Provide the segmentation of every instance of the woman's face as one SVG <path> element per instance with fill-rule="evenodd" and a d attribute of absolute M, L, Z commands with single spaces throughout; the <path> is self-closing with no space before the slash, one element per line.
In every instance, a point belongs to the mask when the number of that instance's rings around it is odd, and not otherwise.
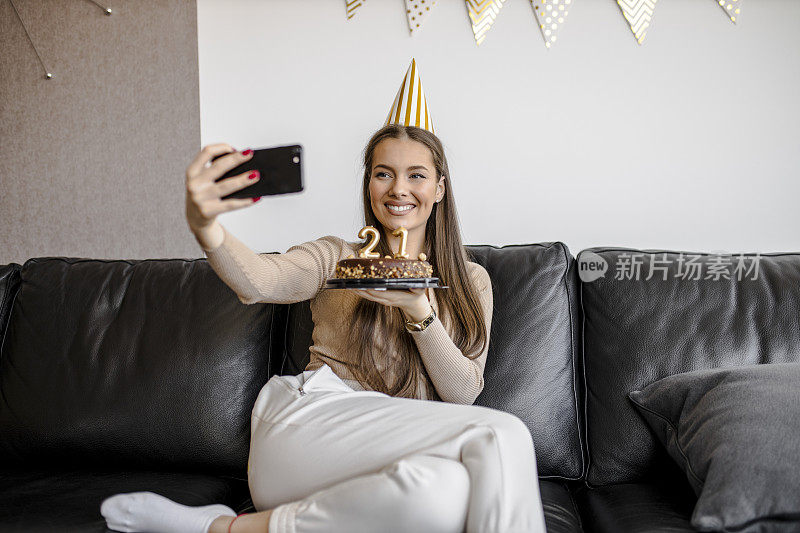
<path fill-rule="evenodd" d="M 432 154 L 426 145 L 408 138 L 399 139 L 388 138 L 381 141 L 375 149 L 369 184 L 370 201 L 373 213 L 389 232 L 403 225 L 410 233 L 413 229 L 421 227 L 423 232 L 428 218 L 436 201 L 444 196 L 444 177 L 437 180 Z M 388 206 L 410 206 L 398 211 Z"/>

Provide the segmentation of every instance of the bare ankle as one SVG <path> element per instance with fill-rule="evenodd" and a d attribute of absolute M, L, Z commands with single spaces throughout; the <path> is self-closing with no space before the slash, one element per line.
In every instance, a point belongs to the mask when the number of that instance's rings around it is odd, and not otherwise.
<path fill-rule="evenodd" d="M 259 533 L 269 533 L 268 525 L 272 510 L 260 512 L 243 514 L 238 517 L 224 516 L 217 517 L 212 523 L 207 533 L 228 533 L 229 526 L 234 519 L 238 519 L 231 529 L 231 533 L 246 533 L 252 531 L 256 531 Z"/>
<path fill-rule="evenodd" d="M 236 517 L 222 515 L 216 518 L 211 524 L 209 528 L 207 533 L 227 533 L 230 524 L 234 519 Z"/>

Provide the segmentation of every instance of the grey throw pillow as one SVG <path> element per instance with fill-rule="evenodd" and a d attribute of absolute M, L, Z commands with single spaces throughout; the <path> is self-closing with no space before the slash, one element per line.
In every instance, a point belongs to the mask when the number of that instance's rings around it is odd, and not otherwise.
<path fill-rule="evenodd" d="M 628 395 L 674 461 L 683 469 L 698 498 L 690 524 L 700 531 L 774 532 L 800 531 L 800 363 L 778 363 L 701 370 L 668 376 Z"/>

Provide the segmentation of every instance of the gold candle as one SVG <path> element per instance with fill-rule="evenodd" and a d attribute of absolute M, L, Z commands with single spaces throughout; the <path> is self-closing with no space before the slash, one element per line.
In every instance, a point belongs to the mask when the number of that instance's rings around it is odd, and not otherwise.
<path fill-rule="evenodd" d="M 379 241 L 380 235 L 377 229 L 371 226 L 365 226 L 358 232 L 358 237 L 364 240 L 368 235 L 371 239 L 366 246 L 360 249 L 359 250 L 358 254 L 360 258 L 378 258 L 382 256 L 377 252 L 373 252 Z"/>
<path fill-rule="evenodd" d="M 406 228 L 401 226 L 392 232 L 392 235 L 401 237 L 400 245 L 398 252 L 394 254 L 394 259 L 408 259 L 409 255 L 406 251 L 407 237 L 408 233 Z"/>

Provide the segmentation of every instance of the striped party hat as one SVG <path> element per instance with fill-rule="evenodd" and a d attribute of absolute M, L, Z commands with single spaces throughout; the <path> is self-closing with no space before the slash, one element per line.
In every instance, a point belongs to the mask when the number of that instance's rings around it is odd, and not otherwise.
<path fill-rule="evenodd" d="M 408 126 L 414 126 L 428 130 L 435 134 L 432 119 L 428 110 L 427 104 L 422 87 L 418 69 L 415 61 L 412 57 L 412 61 L 407 71 L 384 125 L 397 124 Z"/>

